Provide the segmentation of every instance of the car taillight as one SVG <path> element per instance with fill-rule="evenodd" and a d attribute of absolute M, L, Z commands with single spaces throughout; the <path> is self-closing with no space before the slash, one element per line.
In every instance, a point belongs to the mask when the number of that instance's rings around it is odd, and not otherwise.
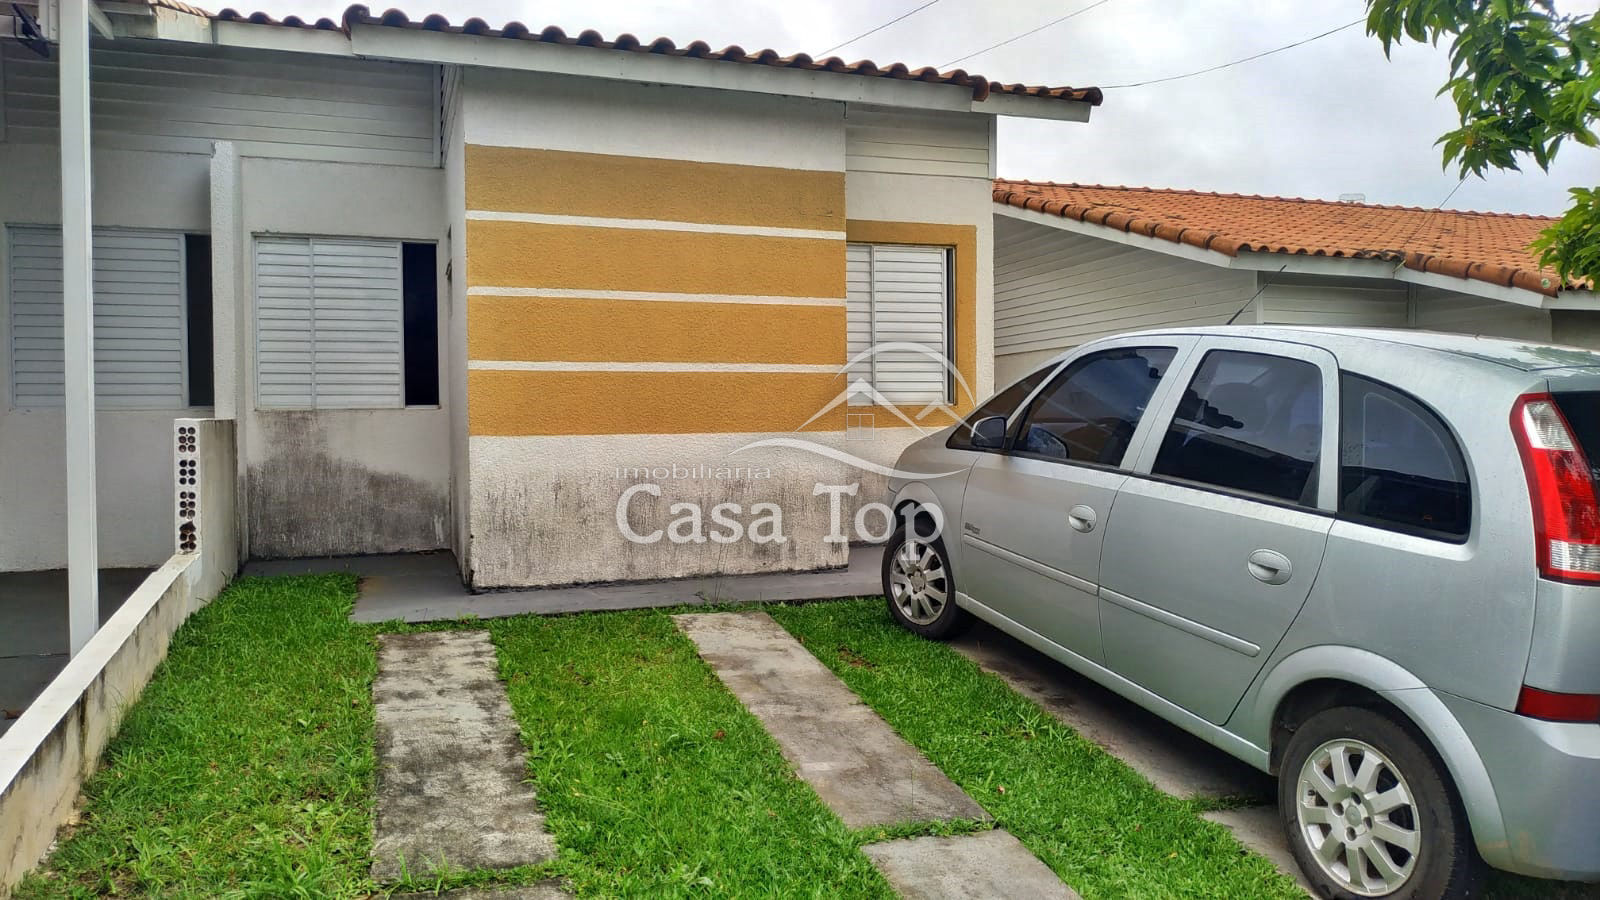
<path fill-rule="evenodd" d="M 1532 508 L 1538 570 L 1543 577 L 1567 581 L 1600 583 L 1600 508 L 1587 458 L 1574 438 L 1566 420 L 1549 394 L 1528 394 L 1517 399 L 1510 421 L 1527 477 Z"/>
<path fill-rule="evenodd" d="M 1600 723 L 1600 695 L 1559 693 L 1523 686 L 1518 699 L 1516 710 L 1519 715 L 1559 722 Z"/>

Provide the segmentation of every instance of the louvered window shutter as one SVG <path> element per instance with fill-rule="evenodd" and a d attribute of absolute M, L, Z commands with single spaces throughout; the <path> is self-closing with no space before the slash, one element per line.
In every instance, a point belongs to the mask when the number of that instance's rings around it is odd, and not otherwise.
<path fill-rule="evenodd" d="M 403 308 L 401 243 L 393 241 L 273 237 L 256 240 L 257 344 L 258 397 L 261 408 L 389 408 L 403 406 Z"/>
<path fill-rule="evenodd" d="M 946 402 L 948 393 L 948 315 L 949 279 L 947 250 L 937 247 L 851 244 L 847 249 L 847 294 L 848 346 L 851 359 L 872 346 L 877 350 L 851 367 L 850 381 L 867 380 L 888 403 L 910 405 Z M 860 405 L 873 402 L 856 391 L 851 402 Z M 910 345 L 894 349 L 883 349 L 889 344 Z"/>
<path fill-rule="evenodd" d="M 94 345 L 97 406 L 103 407 L 174 409 L 185 406 L 185 299 L 183 235 L 177 233 L 104 229 L 93 232 Z M 14 404 L 19 408 L 61 406 L 63 395 L 62 251 L 59 228 L 8 228 L 12 390 Z"/>

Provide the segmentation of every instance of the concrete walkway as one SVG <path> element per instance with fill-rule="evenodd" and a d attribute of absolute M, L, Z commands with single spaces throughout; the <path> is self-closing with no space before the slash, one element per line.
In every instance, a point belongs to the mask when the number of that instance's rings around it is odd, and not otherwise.
<path fill-rule="evenodd" d="M 498 672 L 495 650 L 485 631 L 458 631 L 379 636 L 378 673 L 372 689 L 376 710 L 377 782 L 372 877 L 381 884 L 398 880 L 404 871 L 414 874 L 483 869 L 502 869 L 554 859 L 556 848 L 526 777 L 523 743 Z"/>
<path fill-rule="evenodd" d="M 491 618 L 528 614 L 556 614 L 734 602 L 771 602 L 873 596 L 881 593 L 881 548 L 876 546 L 853 547 L 847 568 L 817 572 L 722 576 L 621 584 L 471 593 L 463 586 L 454 556 L 447 551 L 424 553 L 249 562 L 243 574 L 264 576 L 348 571 L 361 577 L 360 592 L 351 618 L 356 622 L 373 623 L 388 621 L 423 622 L 460 619 L 464 617 Z"/>
<path fill-rule="evenodd" d="M 673 618 L 724 684 L 768 730 L 798 774 L 850 828 L 960 819 L 990 819 L 981 807 L 899 735 L 766 613 L 681 614 Z M 1012 836 L 1001 830 L 949 837 L 929 837 L 883 842 L 862 849 L 896 889 L 906 898 L 1076 898 L 1069 888 Z"/>

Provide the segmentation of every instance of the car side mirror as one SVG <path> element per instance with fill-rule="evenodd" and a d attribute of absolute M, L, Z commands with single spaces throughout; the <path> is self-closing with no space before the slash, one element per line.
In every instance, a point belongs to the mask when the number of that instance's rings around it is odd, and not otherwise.
<path fill-rule="evenodd" d="M 1003 449 L 1006 432 L 1006 418 L 1002 416 L 989 416 L 973 424 L 971 444 L 974 448 L 983 449 Z"/>

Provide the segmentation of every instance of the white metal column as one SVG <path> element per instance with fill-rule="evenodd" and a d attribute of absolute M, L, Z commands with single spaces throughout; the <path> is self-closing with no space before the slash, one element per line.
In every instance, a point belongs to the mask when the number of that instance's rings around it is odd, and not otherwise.
<path fill-rule="evenodd" d="M 99 626 L 94 373 L 92 234 L 92 192 L 90 146 L 89 0 L 59 0 L 59 78 L 63 292 L 65 429 L 66 436 L 69 615 L 70 650 L 74 656 L 86 645 Z"/>

